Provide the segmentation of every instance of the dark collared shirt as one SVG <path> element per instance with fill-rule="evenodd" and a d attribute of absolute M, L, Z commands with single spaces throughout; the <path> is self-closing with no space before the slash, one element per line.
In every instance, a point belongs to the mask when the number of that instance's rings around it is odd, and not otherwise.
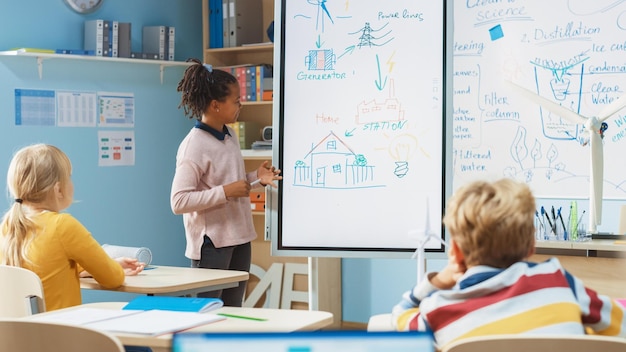
<path fill-rule="evenodd" d="M 205 124 L 198 120 L 196 120 L 195 127 L 203 130 L 209 133 L 219 140 L 223 141 L 224 140 L 226 135 L 230 135 L 228 128 L 224 126 L 222 131 L 221 132 Z"/>

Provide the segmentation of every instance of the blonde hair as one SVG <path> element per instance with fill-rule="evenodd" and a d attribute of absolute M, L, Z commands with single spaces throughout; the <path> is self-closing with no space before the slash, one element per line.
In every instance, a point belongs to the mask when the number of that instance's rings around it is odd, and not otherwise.
<path fill-rule="evenodd" d="M 33 210 L 21 203 L 24 202 L 37 204 L 45 201 L 58 181 L 63 188 L 71 178 L 71 164 L 68 156 L 55 146 L 43 144 L 35 144 L 21 149 L 15 153 L 10 163 L 7 174 L 7 187 L 9 192 L 14 198 L 14 202 L 8 211 L 4 214 L 0 228 L 0 264 L 16 266 L 21 266 L 28 261 L 28 248 L 37 231 L 37 226 L 32 219 L 35 214 Z"/>
<path fill-rule="evenodd" d="M 510 179 L 501 179 L 494 182 L 478 181 L 468 184 L 457 191 L 450 199 L 443 221 L 453 239 L 457 244 L 464 256 L 466 266 L 485 265 L 501 268 L 505 268 L 517 262 L 526 258 L 534 246 L 534 225 L 533 218 L 535 211 L 535 198 L 527 185 Z"/>

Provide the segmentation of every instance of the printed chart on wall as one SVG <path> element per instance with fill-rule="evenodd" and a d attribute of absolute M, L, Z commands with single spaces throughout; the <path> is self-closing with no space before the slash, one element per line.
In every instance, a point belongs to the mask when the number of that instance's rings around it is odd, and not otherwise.
<path fill-rule="evenodd" d="M 480 1 L 454 1 L 454 41 L 453 188 L 477 178 L 488 177 L 511 177 L 528 183 L 538 197 L 555 198 L 589 198 L 590 157 L 589 128 L 549 111 L 533 99 L 537 95 L 587 118 L 593 117 L 602 118 L 603 110 L 626 92 L 626 0 L 566 0 L 550 1 L 536 0 Z M 626 159 L 622 156 L 626 146 L 626 110 L 620 110 L 605 119 L 605 126 L 590 132 L 602 134 L 601 147 L 604 152 L 603 186 L 605 199 L 626 199 Z M 526 88 L 529 94 L 525 97 L 515 86 Z"/>
<path fill-rule="evenodd" d="M 282 2 L 283 32 L 281 47 L 281 67 L 284 86 L 280 95 L 281 112 L 279 157 L 284 179 L 279 193 L 278 250 L 302 250 L 406 252 L 417 247 L 421 232 L 434 235 L 425 248 L 440 250 L 441 226 L 443 186 L 444 123 L 443 119 L 444 43 L 445 35 L 444 4 L 440 1 L 326 1 L 290 0 Z"/>

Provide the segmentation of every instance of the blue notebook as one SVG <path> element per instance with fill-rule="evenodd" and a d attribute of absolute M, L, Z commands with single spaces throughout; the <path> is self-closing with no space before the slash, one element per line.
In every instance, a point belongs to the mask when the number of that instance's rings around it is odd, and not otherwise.
<path fill-rule="evenodd" d="M 218 298 L 179 297 L 169 296 L 138 296 L 130 301 L 130 302 L 122 308 L 128 310 L 154 310 L 152 309 L 174 311 L 195 312 L 204 313 L 223 307 L 223 301 Z"/>

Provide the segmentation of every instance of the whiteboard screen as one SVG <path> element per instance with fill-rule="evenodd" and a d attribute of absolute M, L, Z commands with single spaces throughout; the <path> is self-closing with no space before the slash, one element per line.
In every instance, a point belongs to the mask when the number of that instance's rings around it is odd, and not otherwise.
<path fill-rule="evenodd" d="M 412 0 L 331 2 L 325 1 L 290 0 L 281 2 L 281 37 L 276 44 L 280 52 L 280 91 L 275 95 L 275 104 L 279 104 L 278 138 L 278 157 L 284 179 L 278 192 L 277 250 L 327 251 L 329 256 L 337 256 L 338 251 L 413 251 L 417 245 L 417 234 L 427 231 L 442 238 L 441 220 L 444 194 L 444 91 L 445 5 L 443 1 Z M 433 239 L 427 248 L 441 249 L 440 243 Z"/>
<path fill-rule="evenodd" d="M 587 198 L 589 194 L 590 146 L 583 146 L 586 137 L 582 125 L 572 124 L 518 95 L 503 84 L 505 79 L 515 82 L 540 95 L 585 116 L 593 116 L 626 92 L 626 3 L 622 1 L 555 0 L 479 1 L 454 1 L 454 36 L 453 189 L 476 178 L 506 176 L 527 182 L 539 198 Z M 626 148 L 626 111 L 622 110 L 607 120 L 608 126 L 604 139 L 604 199 L 626 199 L 626 159 L 622 156 Z"/>

